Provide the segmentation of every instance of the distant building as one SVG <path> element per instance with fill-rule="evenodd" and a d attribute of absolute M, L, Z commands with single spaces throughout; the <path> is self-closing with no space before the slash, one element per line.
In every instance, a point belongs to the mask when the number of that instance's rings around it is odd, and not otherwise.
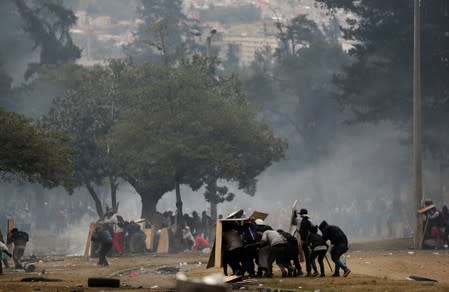
<path fill-rule="evenodd" d="M 223 34 L 222 39 L 213 44 L 220 46 L 222 54 L 226 54 L 229 45 L 237 46 L 239 54 L 240 61 L 240 65 L 243 66 L 249 65 L 254 59 L 255 53 L 258 50 L 268 46 L 274 51 L 279 46 L 277 40 L 275 36 L 252 35 L 238 34 Z"/>

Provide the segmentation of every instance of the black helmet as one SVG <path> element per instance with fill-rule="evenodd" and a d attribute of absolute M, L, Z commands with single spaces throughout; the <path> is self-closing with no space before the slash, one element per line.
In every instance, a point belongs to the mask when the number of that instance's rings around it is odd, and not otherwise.
<path fill-rule="evenodd" d="M 426 199 L 424 202 L 424 204 L 426 207 L 432 205 L 433 203 L 433 201 L 429 199 Z"/>
<path fill-rule="evenodd" d="M 308 213 L 307 209 L 300 209 L 299 214 L 300 216 L 305 215 L 309 214 Z"/>

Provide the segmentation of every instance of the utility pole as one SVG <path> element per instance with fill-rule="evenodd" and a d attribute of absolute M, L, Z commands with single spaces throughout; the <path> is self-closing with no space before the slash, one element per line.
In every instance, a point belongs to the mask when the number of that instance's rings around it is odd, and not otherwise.
<path fill-rule="evenodd" d="M 416 217 L 415 244 L 415 249 L 421 249 L 423 241 L 423 224 L 421 215 L 417 211 L 422 205 L 423 196 L 422 193 L 423 189 L 422 184 L 422 161 L 421 157 L 422 147 L 422 136 L 421 132 L 422 128 L 421 115 L 421 41 L 420 37 L 421 33 L 421 9 L 420 0 L 414 0 L 414 43 L 413 66 L 413 175 L 414 197 Z"/>
<path fill-rule="evenodd" d="M 207 58 L 210 58 L 212 53 L 211 51 L 212 47 L 211 49 L 212 38 L 217 32 L 217 30 L 216 29 L 212 29 L 209 36 L 207 36 L 207 50 L 206 54 Z"/>

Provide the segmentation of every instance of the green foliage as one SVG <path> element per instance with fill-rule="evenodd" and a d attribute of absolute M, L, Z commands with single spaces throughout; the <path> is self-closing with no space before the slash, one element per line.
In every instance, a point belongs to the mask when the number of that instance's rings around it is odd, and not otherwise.
<path fill-rule="evenodd" d="M 76 150 L 73 157 L 74 169 L 74 180 L 77 185 L 99 184 L 108 176 L 120 177 L 134 186 L 144 202 L 151 201 L 144 208 L 155 208 L 158 201 L 165 193 L 174 189 L 177 184 L 187 184 L 193 189 L 198 189 L 212 178 L 237 182 L 242 189 L 254 194 L 255 178 L 273 162 L 283 158 L 286 143 L 282 140 L 275 138 L 267 124 L 259 120 L 256 112 L 251 109 L 241 94 L 238 78 L 233 77 L 218 79 L 213 75 L 215 65 L 205 58 L 196 57 L 189 61 L 185 61 L 176 68 L 151 64 L 136 65 L 126 61 L 112 61 L 108 67 L 99 67 L 83 72 L 71 90 L 55 100 L 53 108 L 43 120 L 47 128 L 59 130 L 70 138 L 68 144 Z"/>
<path fill-rule="evenodd" d="M 55 99 L 51 111 L 43 118 L 43 122 L 46 127 L 60 131 L 70 138 L 69 145 L 77 150 L 73 157 L 74 167 L 74 180 L 78 186 L 87 182 L 100 184 L 104 178 L 114 172 L 113 165 L 108 154 L 109 146 L 103 143 L 112 126 L 114 118 L 118 116 L 119 112 L 114 112 L 114 102 L 119 99 L 120 93 L 119 84 L 122 72 L 126 66 L 124 62 L 118 61 L 112 61 L 108 67 L 96 67 L 91 70 L 83 72 L 71 87 L 65 94 Z"/>
<path fill-rule="evenodd" d="M 163 0 L 141 0 L 141 5 L 137 12 L 144 21 L 138 28 L 135 41 L 125 48 L 126 53 L 139 63 L 150 61 L 156 64 L 161 64 L 170 65 L 174 64 L 183 58 L 189 48 L 193 46 L 192 34 L 188 25 L 186 16 L 182 13 L 182 2 L 178 0 L 167 1 Z"/>
<path fill-rule="evenodd" d="M 342 105 L 351 112 L 351 116 L 347 119 L 352 122 L 373 122 L 385 120 L 389 120 L 406 129 L 410 129 L 412 114 L 413 35 L 413 1 L 349 1 L 319 0 L 322 5 L 332 10 L 341 9 L 351 13 L 352 17 L 348 18 L 347 24 L 343 30 L 345 39 L 354 43 L 354 48 L 349 52 L 355 58 L 355 62 L 346 68 L 345 73 L 336 77 L 336 85 L 341 89 L 341 93 L 338 97 Z M 425 145 L 431 149 L 432 154 L 442 157 L 446 157 L 447 141 L 445 126 L 448 121 L 448 95 L 449 89 L 446 76 L 449 72 L 449 40 L 446 27 L 449 23 L 447 2 L 442 1 L 421 1 L 422 19 L 422 50 L 421 71 L 422 75 L 423 131 Z"/>
<path fill-rule="evenodd" d="M 262 106 L 264 112 L 274 126 L 288 136 L 291 144 L 295 144 L 296 152 L 290 156 L 300 161 L 302 165 L 314 161 L 326 155 L 336 131 L 336 127 L 340 118 L 340 110 L 334 98 L 336 89 L 332 84 L 333 76 L 341 71 L 348 60 L 339 43 L 335 41 L 335 31 L 328 29 L 320 29 L 315 22 L 303 16 L 298 16 L 285 25 L 278 22 L 280 48 L 273 52 L 268 48 L 261 49 L 256 53 L 255 58 L 249 69 L 249 75 L 245 81 L 245 88 L 251 101 Z M 323 31 L 333 32 L 331 36 L 325 35 Z"/>
<path fill-rule="evenodd" d="M 176 182 L 190 185 L 194 189 L 199 188 L 209 176 L 238 182 L 241 188 L 249 188 L 253 185 L 255 177 L 274 162 L 282 159 L 286 145 L 284 141 L 274 137 L 269 127 L 257 119 L 255 112 L 251 110 L 240 93 L 237 80 L 233 78 L 218 80 L 211 74 L 208 64 L 204 59 L 195 58 L 190 62 L 185 62 L 178 68 L 157 67 L 151 64 L 146 64 L 137 68 L 127 109 L 121 121 L 115 125 L 113 139 L 117 157 L 125 172 L 136 181 L 146 185 L 141 189 L 151 189 L 161 195 L 173 189 Z"/>
<path fill-rule="evenodd" d="M 3 65 L 2 55 L 0 53 L 0 106 L 6 102 L 4 101 L 9 95 L 11 88 L 12 79 L 5 71 Z"/>
<path fill-rule="evenodd" d="M 76 17 L 72 11 L 64 7 L 61 1 L 55 0 L 34 1 L 30 6 L 23 0 L 13 0 L 23 21 L 23 29 L 30 37 L 34 41 L 34 45 L 33 49 L 40 48 L 40 64 L 61 64 L 76 60 L 81 56 L 81 51 L 73 42 L 69 30 L 76 22 Z M 29 68 L 25 75 L 28 79 L 36 70 L 37 64 L 30 64 Z"/>
<path fill-rule="evenodd" d="M 84 70 L 81 66 L 73 64 L 63 64 L 59 65 L 43 65 L 39 66 L 33 79 L 27 83 L 13 89 L 10 93 L 8 104 L 4 106 L 9 110 L 22 114 L 28 117 L 39 118 L 47 113 L 49 110 L 55 97 L 63 95 L 68 90 L 72 89 L 79 83 L 82 73 Z"/>
<path fill-rule="evenodd" d="M 19 177 L 27 180 L 31 182 L 36 182 L 48 187 L 63 185 L 67 188 L 71 188 L 72 183 L 69 179 L 72 172 L 71 163 L 72 149 L 63 145 L 65 138 L 55 132 L 43 130 L 31 124 L 29 120 L 15 113 L 7 112 L 0 108 L 0 145 L 2 150 L 0 153 L 0 176 L 4 179 Z"/>

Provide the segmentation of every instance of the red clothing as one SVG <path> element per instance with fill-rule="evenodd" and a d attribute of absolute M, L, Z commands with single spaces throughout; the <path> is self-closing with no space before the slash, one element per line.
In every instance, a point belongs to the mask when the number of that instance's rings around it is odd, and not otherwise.
<path fill-rule="evenodd" d="M 195 238 L 195 243 L 193 247 L 193 249 L 197 250 L 201 250 L 209 247 L 209 242 L 203 237 L 199 235 L 196 235 Z"/>
<path fill-rule="evenodd" d="M 114 232 L 113 235 L 113 247 L 118 254 L 124 253 L 123 252 L 122 237 L 124 233 L 125 232 Z"/>

